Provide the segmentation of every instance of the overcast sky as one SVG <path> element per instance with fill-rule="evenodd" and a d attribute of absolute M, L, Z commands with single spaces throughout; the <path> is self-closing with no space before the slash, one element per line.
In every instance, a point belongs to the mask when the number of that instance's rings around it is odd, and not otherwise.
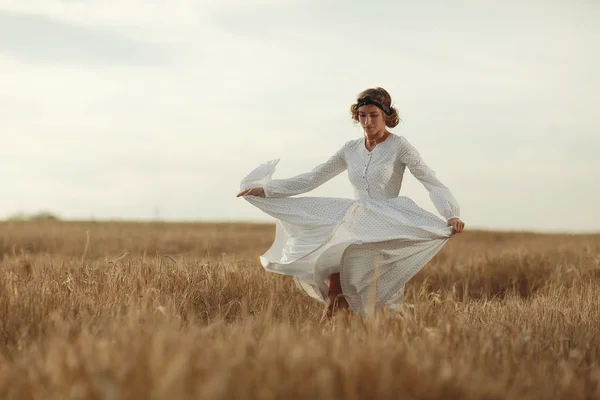
<path fill-rule="evenodd" d="M 0 219 L 19 212 L 53 211 L 64 218 L 199 220 L 272 220 L 236 195 L 240 180 L 259 164 L 280 157 L 276 179 L 310 170 L 333 154 L 344 142 L 362 136 L 359 128 L 352 124 L 347 110 L 359 91 L 379 85 L 389 90 L 404 122 L 392 131 L 409 139 L 458 199 L 468 228 L 554 231 L 600 231 L 600 3 L 596 1 L 397 1 L 203 0 L 106 0 L 102 1 L 0 0 Z M 436 212 L 423 186 L 407 172 L 402 192 L 426 209 Z M 308 195 L 352 197 L 352 191 L 344 173 Z"/>

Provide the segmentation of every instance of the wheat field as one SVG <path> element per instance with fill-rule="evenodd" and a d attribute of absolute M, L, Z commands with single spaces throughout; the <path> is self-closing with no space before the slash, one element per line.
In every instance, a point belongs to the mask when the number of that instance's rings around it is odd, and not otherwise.
<path fill-rule="evenodd" d="M 270 246 L 275 231 L 272 225 L 97 222 L 16 221 L 0 223 L 0 399 L 544 399 L 600 399 L 600 235 L 547 235 L 530 233 L 468 231 L 453 237 L 437 256 L 407 285 L 404 311 L 396 320 L 380 315 L 365 320 L 352 315 L 321 324 L 322 305 L 300 293 L 289 278 L 264 272 L 257 257 Z"/>

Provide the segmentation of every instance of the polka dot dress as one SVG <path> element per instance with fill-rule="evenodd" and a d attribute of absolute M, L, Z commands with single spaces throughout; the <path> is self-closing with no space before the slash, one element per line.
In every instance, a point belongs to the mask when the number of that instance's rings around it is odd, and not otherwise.
<path fill-rule="evenodd" d="M 259 166 L 242 180 L 240 191 L 255 187 L 264 187 L 266 197 L 244 196 L 247 201 L 276 219 L 275 239 L 270 249 L 259 258 L 266 271 L 292 276 L 301 290 L 318 301 L 327 302 L 327 278 L 333 273 L 340 273 L 343 294 L 354 312 L 365 315 L 384 306 L 394 309 L 401 305 L 405 284 L 431 260 L 450 238 L 453 229 L 446 224 L 448 219 L 461 216 L 459 206 L 449 189 L 438 180 L 435 173 L 427 166 L 416 149 L 402 136 L 391 134 L 371 151 L 365 147 L 363 138 L 347 142 L 330 158 L 310 171 L 287 179 L 272 179 L 279 159 L 271 161 Z M 399 195 L 406 167 L 425 186 L 435 207 L 443 219 L 421 208 L 407 197 Z M 354 199 L 325 197 L 293 197 L 310 191 L 345 171 L 354 189 Z"/>

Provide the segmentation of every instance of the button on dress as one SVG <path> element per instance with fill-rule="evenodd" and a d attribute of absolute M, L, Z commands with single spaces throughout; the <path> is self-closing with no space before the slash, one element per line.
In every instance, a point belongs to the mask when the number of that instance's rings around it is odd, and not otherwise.
<path fill-rule="evenodd" d="M 265 197 L 244 196 L 249 203 L 276 219 L 275 239 L 271 247 L 260 258 L 262 266 L 268 271 L 293 277 L 298 287 L 319 302 L 328 302 L 327 278 L 333 273 L 340 273 L 342 291 L 354 312 L 364 315 L 385 305 L 394 310 L 401 304 L 406 283 L 427 264 L 451 237 L 452 228 L 447 225 L 447 220 L 460 216 L 460 208 L 452 193 L 426 164 L 415 147 L 403 136 L 390 134 L 387 139 L 380 143 L 371 151 L 365 149 L 364 138 L 348 141 L 325 162 L 305 173 L 285 179 L 273 179 L 279 158 L 260 165 L 241 181 L 240 191 L 255 187 L 264 187 Z M 406 168 L 425 186 L 432 202 L 442 218 L 421 208 L 410 198 L 399 195 Z M 311 191 L 345 171 L 354 189 L 354 198 L 295 196 Z"/>

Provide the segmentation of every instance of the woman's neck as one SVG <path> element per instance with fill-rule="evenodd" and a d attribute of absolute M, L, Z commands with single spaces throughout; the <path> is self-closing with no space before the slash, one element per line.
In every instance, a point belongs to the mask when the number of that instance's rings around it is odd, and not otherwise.
<path fill-rule="evenodd" d="M 365 134 L 365 144 L 367 148 L 367 149 L 371 150 L 378 144 L 384 141 L 389 137 L 390 133 L 389 131 L 383 130 L 374 137 L 370 137 Z"/>

